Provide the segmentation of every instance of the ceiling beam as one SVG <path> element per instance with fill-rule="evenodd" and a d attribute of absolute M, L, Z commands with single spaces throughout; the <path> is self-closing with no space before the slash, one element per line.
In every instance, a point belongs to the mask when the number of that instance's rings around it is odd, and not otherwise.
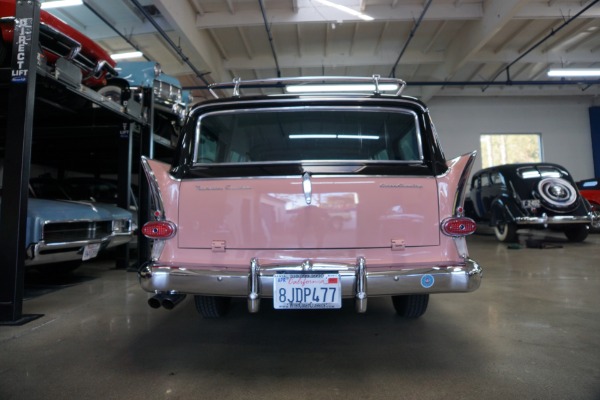
<path fill-rule="evenodd" d="M 470 61 L 470 59 L 480 51 L 483 46 L 491 40 L 496 33 L 508 23 L 527 2 L 527 0 L 493 0 L 486 3 L 484 14 L 479 20 L 469 23 L 460 32 L 446 51 L 446 62 L 438 67 L 432 75 L 434 79 L 441 80 L 447 80 L 455 74 L 457 70 Z M 424 100 L 427 101 L 442 87 L 429 87 L 423 90 Z"/>
<path fill-rule="evenodd" d="M 170 25 L 175 28 L 176 33 L 193 53 L 186 55 L 194 65 L 198 69 L 204 72 L 210 72 L 210 77 L 215 81 L 224 81 L 229 79 L 229 75 L 225 71 L 222 66 L 222 59 L 220 54 L 212 39 L 207 32 L 196 29 L 196 13 L 193 7 L 187 2 L 179 2 L 175 3 L 168 0 L 154 0 L 154 4 L 159 10 Z"/>
<path fill-rule="evenodd" d="M 372 52 L 364 53 L 360 53 L 355 51 L 353 55 L 330 54 L 324 59 L 322 54 L 297 56 L 293 55 L 282 55 L 278 57 L 281 68 L 288 68 L 335 67 L 343 66 L 354 67 L 364 67 L 373 65 L 380 66 L 391 66 L 395 62 L 396 56 L 392 54 L 384 54 L 374 58 Z M 233 57 L 223 62 L 223 68 L 230 70 L 235 68 L 236 70 L 251 69 L 261 69 L 272 68 L 273 65 L 272 58 L 268 55 L 261 56 L 257 55 L 252 59 L 237 57 Z M 425 55 L 418 50 L 406 51 L 406 59 L 411 61 L 402 63 L 406 65 L 417 64 L 439 64 L 443 62 L 444 58 L 443 54 L 437 54 Z"/>

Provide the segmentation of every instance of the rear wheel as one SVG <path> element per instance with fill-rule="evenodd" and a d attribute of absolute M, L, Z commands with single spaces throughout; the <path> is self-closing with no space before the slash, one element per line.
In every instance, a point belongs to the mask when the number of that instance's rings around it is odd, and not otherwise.
<path fill-rule="evenodd" d="M 421 294 L 417 295 L 416 294 L 412 295 L 406 295 L 392 296 L 393 305 L 398 315 L 408 318 L 418 318 L 424 314 L 428 306 L 429 294 Z"/>
<path fill-rule="evenodd" d="M 503 242 L 517 242 L 518 239 L 517 228 L 516 224 L 510 222 L 502 221 L 498 221 L 497 225 L 494 228 L 494 232 L 496 237 L 498 241 Z"/>
<path fill-rule="evenodd" d="M 581 224 L 576 225 L 565 228 L 564 232 L 568 240 L 572 242 L 580 242 L 584 241 L 587 237 L 589 231 L 587 225 Z"/>
<path fill-rule="evenodd" d="M 196 309 L 204 318 L 219 318 L 226 315 L 229 311 L 231 304 L 231 298 L 229 297 L 205 296 L 199 295 L 194 296 L 195 301 Z"/>

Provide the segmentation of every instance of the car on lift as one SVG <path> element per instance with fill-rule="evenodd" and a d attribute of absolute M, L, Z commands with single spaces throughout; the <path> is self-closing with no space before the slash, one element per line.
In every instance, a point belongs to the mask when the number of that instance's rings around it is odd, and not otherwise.
<path fill-rule="evenodd" d="M 550 228 L 563 231 L 569 241 L 580 242 L 587 238 L 590 225 L 600 222 L 592 211 L 588 202 L 581 196 L 571 175 L 563 166 L 551 163 L 521 163 L 501 165 L 483 169 L 474 174 L 471 180 L 469 197 L 465 205 L 466 214 L 478 222 L 486 222 L 493 228 L 497 239 L 502 242 L 518 242 L 517 230 L 522 228 L 539 229 Z"/>
<path fill-rule="evenodd" d="M 80 266 L 82 262 L 95 258 L 98 254 L 108 248 L 112 248 L 129 242 L 132 238 L 133 227 L 132 220 L 132 214 L 128 211 L 113 206 L 71 201 L 35 198 L 35 194 L 30 188 L 30 196 L 28 200 L 26 227 L 26 252 L 25 267 L 29 269 L 36 269 L 45 274 L 52 275 L 59 275 L 71 272 Z"/>
<path fill-rule="evenodd" d="M 105 86 L 107 75 L 114 76 L 118 75 L 115 69 L 116 63 L 101 46 L 88 37 L 45 10 L 40 10 L 40 26 L 39 43 L 48 68 L 53 73 L 60 79 L 75 85 L 83 84 L 95 89 Z M 10 67 L 10 57 L 15 28 L 16 1 L 12 0 L 0 0 L 0 26 L 2 38 L 0 42 L 0 65 L 4 67 Z"/>
<path fill-rule="evenodd" d="M 159 63 L 151 61 L 132 61 L 128 62 L 119 62 L 116 68 L 119 75 L 109 80 L 107 86 L 99 90 L 99 93 L 130 108 L 134 107 L 139 112 L 141 117 L 148 118 L 144 111 L 148 109 L 144 97 L 144 89 L 152 89 L 154 116 L 154 132 L 168 141 L 172 147 L 176 144 L 182 124 L 185 118 L 189 105 L 193 100 L 189 91 L 184 91 L 181 84 L 177 78 L 164 73 Z"/>
<path fill-rule="evenodd" d="M 581 194 L 590 204 L 592 210 L 596 215 L 596 217 L 600 219 L 600 179 L 588 179 L 586 180 L 578 181 L 577 186 Z M 591 226 L 590 231 L 595 233 L 600 232 L 600 226 Z"/>
<path fill-rule="evenodd" d="M 211 85 L 210 91 L 217 96 L 233 88 L 233 95 L 198 103 L 191 109 L 171 164 L 145 158 L 141 159 L 152 195 L 152 220 L 144 224 L 141 232 L 153 241 L 149 260 L 139 270 L 141 287 L 152 294 L 148 302 L 153 307 L 173 308 L 187 295 L 193 295 L 197 311 L 206 319 L 226 315 L 233 297 L 246 298 L 249 312 L 258 312 L 262 298 L 278 310 L 301 309 L 305 310 L 342 308 L 342 299 L 354 300 L 357 312 L 366 312 L 368 297 L 389 296 L 399 316 L 415 318 L 425 314 L 431 293 L 471 292 L 480 286 L 481 267 L 469 257 L 465 237 L 475 231 L 475 222 L 464 216 L 462 204 L 475 152 L 446 161 L 426 105 L 419 100 L 399 94 L 406 83 L 398 79 L 374 77 L 318 77 L 278 78 Z M 344 84 L 351 84 L 356 93 L 327 92 L 323 82 L 341 90 Z M 287 94 L 280 91 L 292 85 L 304 93 Z M 317 84 L 319 92 L 307 93 L 311 84 Z M 370 92 L 360 92 L 366 84 Z"/>

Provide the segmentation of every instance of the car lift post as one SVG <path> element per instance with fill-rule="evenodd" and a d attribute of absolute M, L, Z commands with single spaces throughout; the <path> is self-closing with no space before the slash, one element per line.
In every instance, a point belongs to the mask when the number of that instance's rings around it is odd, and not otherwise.
<path fill-rule="evenodd" d="M 132 122 L 122 122 L 119 132 L 118 157 L 117 206 L 130 211 L 131 199 L 131 182 L 132 160 Z M 117 247 L 116 266 L 117 269 L 128 269 L 130 265 L 130 246 L 128 243 Z"/>
<path fill-rule="evenodd" d="M 37 73 L 37 54 L 39 35 L 40 1 L 23 1 L 17 0 L 16 4 L 15 23 L 8 102 L 2 201 L 0 209 L 0 325 L 23 325 L 41 315 L 22 315 L 24 284 L 24 262 L 26 254 L 25 246 L 27 222 L 28 188 L 29 183 L 36 79 Z"/>

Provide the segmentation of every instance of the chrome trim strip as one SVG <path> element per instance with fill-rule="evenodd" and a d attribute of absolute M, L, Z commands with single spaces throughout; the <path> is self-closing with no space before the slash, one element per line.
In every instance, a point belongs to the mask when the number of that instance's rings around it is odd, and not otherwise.
<path fill-rule="evenodd" d="M 155 204 L 157 212 L 161 214 L 158 216 L 154 215 L 155 220 L 165 220 L 164 204 L 157 179 L 149 164 L 149 158 L 145 156 L 141 156 L 141 163 L 149 185 L 150 192 Z"/>
<path fill-rule="evenodd" d="M 480 286 L 482 270 L 478 263 L 468 257 L 463 263 L 446 266 L 435 265 L 427 268 L 399 270 L 369 271 L 363 258 L 359 258 L 356 265 L 329 263 L 313 263 L 311 271 L 339 272 L 342 284 L 342 297 L 357 299 L 357 310 L 362 311 L 366 310 L 366 302 L 361 305 L 361 298 L 366 300 L 368 296 L 383 296 L 428 293 L 472 292 Z M 254 304 L 260 298 L 273 298 L 273 281 L 275 273 L 288 272 L 298 272 L 303 270 L 303 265 L 268 265 L 260 266 L 257 259 L 253 259 L 250 264 L 250 270 L 242 271 L 230 271 L 218 268 L 208 269 L 192 269 L 174 264 L 152 262 L 142 267 L 139 272 L 140 286 L 148 292 L 163 292 L 221 296 L 248 297 L 250 310 L 257 310 Z M 422 278 L 426 276 L 433 285 L 423 285 Z"/>
<path fill-rule="evenodd" d="M 471 170 L 474 164 L 475 158 L 476 160 L 477 151 L 472 151 L 474 152 L 464 154 L 458 158 L 465 156 L 470 156 L 459 179 L 456 192 L 454 197 L 453 208 L 454 212 L 453 217 L 459 217 L 463 215 L 457 212 L 460 204 L 464 204 L 464 199 L 466 195 L 466 190 Z M 446 172 L 436 177 L 438 179 L 442 178 L 446 176 L 451 172 L 448 169 Z"/>
<path fill-rule="evenodd" d="M 308 205 L 310 205 L 312 201 L 312 187 L 310 174 L 307 172 L 305 172 L 302 177 L 302 186 L 306 203 Z"/>

